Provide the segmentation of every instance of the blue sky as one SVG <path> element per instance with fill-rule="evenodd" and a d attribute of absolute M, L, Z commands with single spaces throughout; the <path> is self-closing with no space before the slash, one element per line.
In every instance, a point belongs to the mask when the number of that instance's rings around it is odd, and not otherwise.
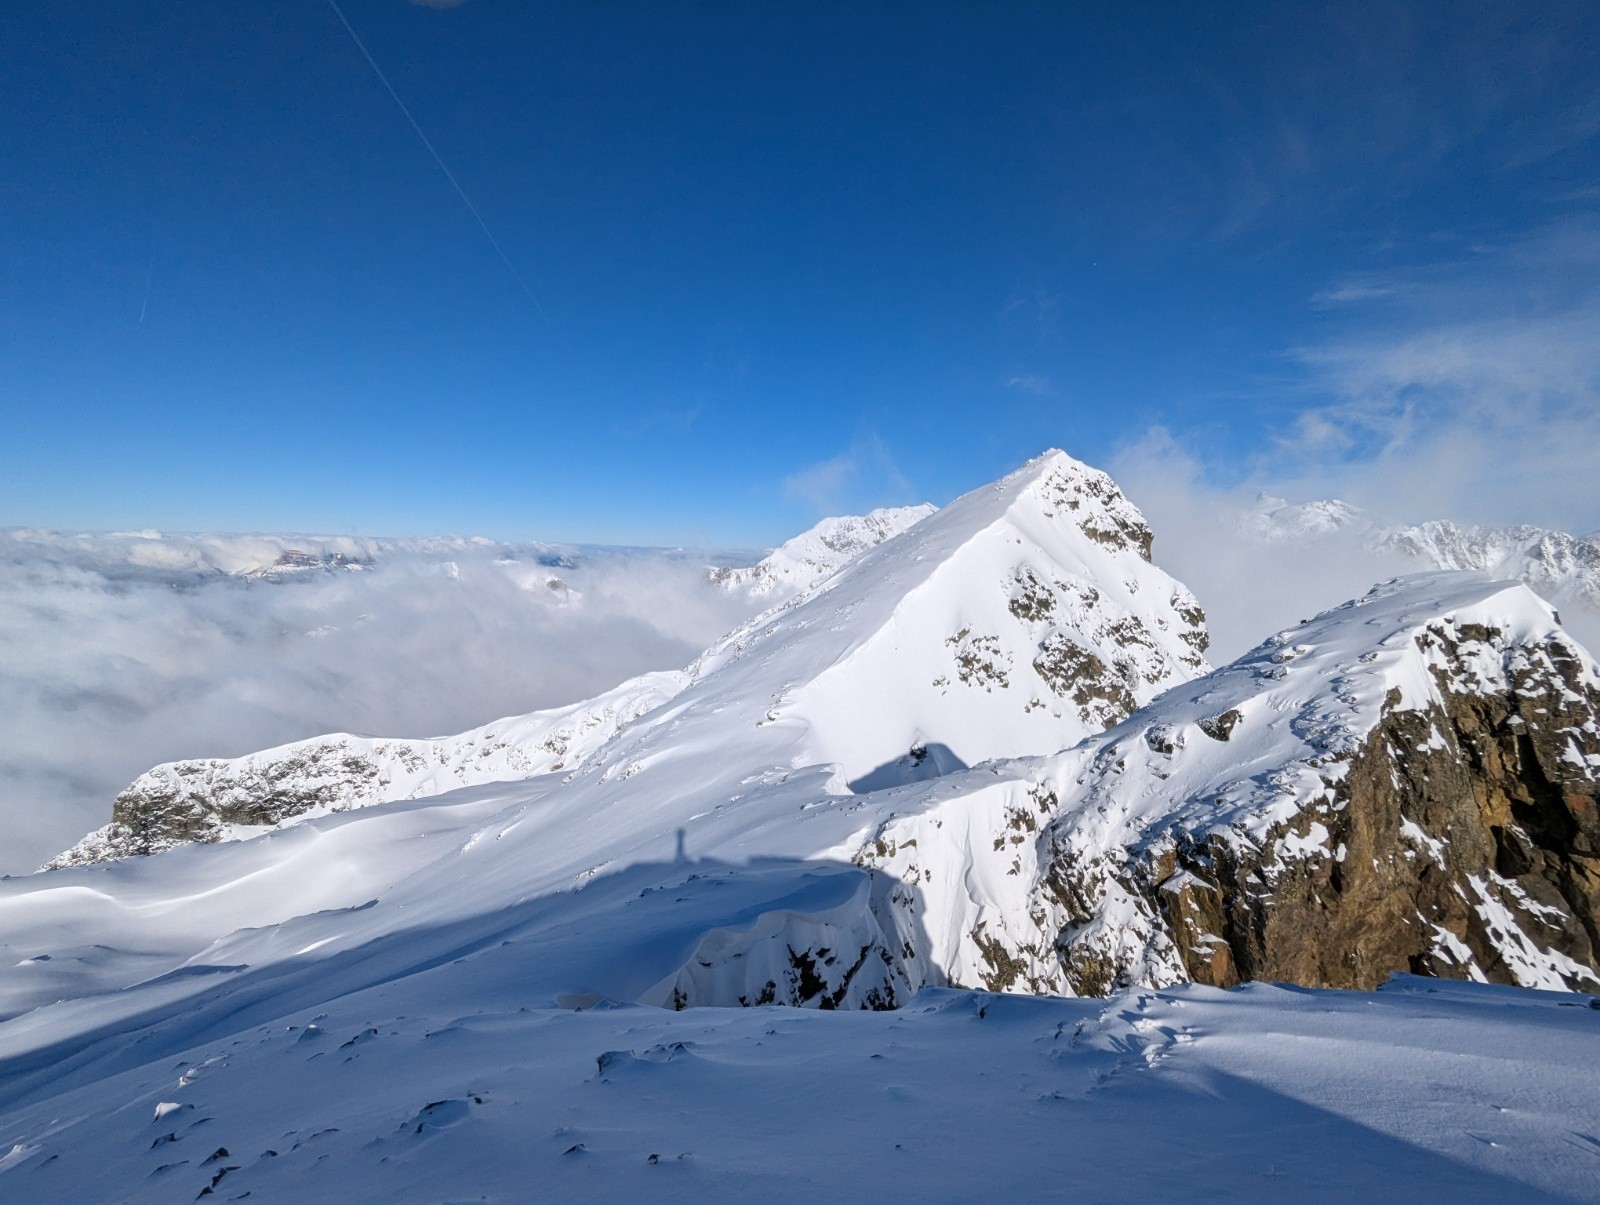
<path fill-rule="evenodd" d="M 344 11 L 494 236 L 487 237 L 323 0 L 243 5 L 84 3 L 6 5 L 0 22 L 0 525 L 419 533 L 729 545 L 774 542 L 826 512 L 954 496 L 1053 444 L 1098 464 L 1317 496 L 1335 492 L 1395 512 L 1599 528 L 1600 17 L 1592 5 L 1088 6 L 882 3 L 564 4 L 342 0 Z"/>

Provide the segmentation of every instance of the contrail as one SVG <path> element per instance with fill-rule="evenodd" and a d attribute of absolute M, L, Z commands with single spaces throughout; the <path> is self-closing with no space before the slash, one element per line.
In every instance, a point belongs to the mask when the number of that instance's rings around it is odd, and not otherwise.
<path fill-rule="evenodd" d="M 489 227 L 479 211 L 440 155 L 347 18 L 336 0 L 328 0 L 329 5 L 347 32 L 441 171 L 450 183 L 510 273 L 528 297 L 548 327 L 549 319 L 537 297 L 519 272 Z"/>
<path fill-rule="evenodd" d="M 153 272 L 156 253 L 153 249 L 147 271 L 147 278 L 138 321 L 141 325 L 145 319 L 153 281 Z"/>

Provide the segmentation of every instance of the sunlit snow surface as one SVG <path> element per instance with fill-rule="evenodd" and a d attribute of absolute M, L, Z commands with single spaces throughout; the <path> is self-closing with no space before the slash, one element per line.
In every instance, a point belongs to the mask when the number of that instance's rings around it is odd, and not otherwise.
<path fill-rule="evenodd" d="M 156 1059 L 72 1091 L 34 1090 L 0 1117 L 0 1195 L 9 1200 L 186 1201 L 214 1185 L 216 1198 L 306 1201 L 740 1200 L 1498 1200 L 1589 1199 L 1596 1193 L 1600 1122 L 1592 1071 L 1600 1046 L 1600 1014 L 1575 997 L 1407 979 L 1378 994 L 1312 992 L 1261 985 L 1229 992 L 1193 987 L 1080 1002 L 929 990 L 898 1013 L 821 1013 L 780 1008 L 670 1012 L 637 1006 L 568 1011 L 523 1008 L 514 981 L 472 998 L 448 1000 L 410 976 L 322 1007 L 269 1017 L 204 1011 L 168 1021 L 171 1049 Z"/>
<path fill-rule="evenodd" d="M 1074 743 L 1096 727 L 1053 703 L 1033 708 L 1027 651 L 1052 622 L 1013 607 L 1019 565 L 1064 583 L 1052 613 L 1078 624 L 1068 578 L 1081 571 L 1117 608 L 1083 616 L 1145 622 L 1138 703 L 1203 669 L 1179 634 L 1187 593 L 1133 550 L 1057 522 L 1062 485 L 1100 486 L 1064 456 L 1043 460 L 906 531 L 815 592 L 738 631 L 694 666 L 684 690 L 619 732 L 578 769 L 324 815 L 255 838 L 0 883 L 0 1200 L 191 1200 L 200 1194 L 270 1200 L 857 1199 L 1446 1197 L 1457 1200 L 1585 1198 L 1600 1184 L 1600 1015 L 1586 996 L 1404 980 L 1377 994 L 1179 987 L 1083 1001 L 999 996 L 935 986 L 972 980 L 967 950 L 917 926 L 966 930 L 969 909 L 1005 905 L 1006 870 L 979 860 L 992 830 L 959 820 L 1051 773 L 1064 785 L 1080 761 L 1072 755 L 989 764 L 990 758 Z M 910 951 L 891 1012 L 652 1006 L 684 991 L 690 1003 L 732 1003 L 769 978 L 790 944 Z M 964 798 L 972 806 L 945 812 L 932 911 L 895 912 L 873 899 L 893 878 L 858 861 L 873 836 Z M 1321 658 L 1346 659 L 1332 628 L 1325 644 L 1280 661 L 1285 677 L 1246 676 L 1264 701 L 1322 698 Z M 851 788 L 919 741 L 951 750 L 944 777 L 871 792 Z M 987 636 L 1012 685 L 958 678 L 961 629 Z M 1446 609 L 1488 607 L 1538 629 L 1549 611 L 1480 584 Z M 1269 733 L 1279 709 L 1263 703 L 1233 740 Z M 1351 611 L 1410 623 L 1399 601 Z M 1388 680 L 1410 664 L 1398 656 L 1362 665 Z M 1191 742 L 1195 776 L 1215 769 Z"/>

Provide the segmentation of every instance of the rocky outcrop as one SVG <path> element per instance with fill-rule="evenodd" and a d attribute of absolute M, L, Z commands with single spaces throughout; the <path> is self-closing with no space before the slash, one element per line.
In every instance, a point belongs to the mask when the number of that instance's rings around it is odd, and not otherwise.
<path fill-rule="evenodd" d="M 1371 988 L 1395 971 L 1587 990 L 1600 989 L 1600 824 L 1596 817 L 1599 692 L 1583 682 L 1579 664 L 1560 643 L 1535 650 L 1510 692 L 1487 695 L 1444 688 L 1438 705 L 1414 711 L 1391 704 L 1327 803 L 1285 833 L 1314 843 L 1320 852 L 1283 867 L 1212 841 L 1175 840 L 1170 859 L 1158 858 L 1140 867 L 1145 896 L 1159 907 L 1189 978 L 1223 987 L 1254 978 L 1345 988 Z M 1463 652 L 1448 633 L 1437 633 L 1453 657 Z"/>
<path fill-rule="evenodd" d="M 947 936 L 927 953 L 968 986 L 1099 995 L 1122 986 L 1191 980 L 1225 986 L 1256 978 L 1330 987 L 1370 988 L 1396 970 L 1569 990 L 1600 990 L 1600 668 L 1559 627 L 1552 611 L 1524 587 L 1445 573 L 1401 580 L 1274 638 L 1239 661 L 1168 693 L 1109 732 L 1055 758 L 1011 764 L 999 784 L 993 770 L 960 785 L 944 780 L 945 798 L 922 813 L 883 825 L 860 860 L 918 883 L 929 932 Z M 992 851 L 966 836 L 956 872 L 929 852 L 947 827 L 995 834 Z"/>
<path fill-rule="evenodd" d="M 343 571 L 356 572 L 372 569 L 374 563 L 371 559 L 354 556 L 341 552 L 313 553 L 290 547 L 280 554 L 270 565 L 243 573 L 242 577 L 252 580 L 278 581 L 314 573 L 327 573 Z"/>
<path fill-rule="evenodd" d="M 296 819 L 388 801 L 421 798 L 466 786 L 574 771 L 625 724 L 672 698 L 687 680 L 682 673 L 646 674 L 581 704 L 501 720 L 453 737 L 416 740 L 369 738 L 336 733 L 233 759 L 190 760 L 160 765 L 142 775 L 116 797 L 110 822 L 41 868 L 47 870 L 160 852 L 178 845 L 247 836 Z"/>
<path fill-rule="evenodd" d="M 871 876 L 851 873 L 820 876 L 813 872 L 809 879 L 825 878 L 830 898 L 819 904 L 790 897 L 743 923 L 712 929 L 702 935 L 689 959 L 640 996 L 639 1002 L 679 1010 L 692 1007 L 748 1007 L 768 1004 L 834 1010 L 892 1010 L 911 998 L 919 984 L 902 953 L 906 938 L 894 930 L 883 931 L 872 898 L 876 884 Z M 795 895 L 817 892 L 814 881 Z"/>

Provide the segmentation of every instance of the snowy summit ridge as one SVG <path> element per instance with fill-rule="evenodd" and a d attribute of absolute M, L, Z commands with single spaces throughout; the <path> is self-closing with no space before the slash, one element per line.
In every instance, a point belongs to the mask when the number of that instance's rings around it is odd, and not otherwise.
<path fill-rule="evenodd" d="M 682 672 L 658 672 L 640 676 L 583 703 L 506 718 L 455 736 L 428 739 L 374 738 L 341 733 L 299 741 L 234 759 L 201 759 L 164 764 L 144 773 L 116 797 L 111 824 L 90 834 L 41 868 L 48 870 L 158 852 L 180 844 L 247 838 L 284 823 L 374 803 L 425 798 L 467 786 L 522 779 L 574 769 L 627 723 L 671 698 L 688 680 Z"/>
<path fill-rule="evenodd" d="M 794 596 L 818 584 L 863 553 L 898 534 L 937 510 L 930 503 L 917 506 L 875 509 L 862 516 L 825 517 L 810 529 L 778 546 L 754 566 L 712 569 L 712 579 L 727 588 L 741 590 L 753 597 Z"/>

